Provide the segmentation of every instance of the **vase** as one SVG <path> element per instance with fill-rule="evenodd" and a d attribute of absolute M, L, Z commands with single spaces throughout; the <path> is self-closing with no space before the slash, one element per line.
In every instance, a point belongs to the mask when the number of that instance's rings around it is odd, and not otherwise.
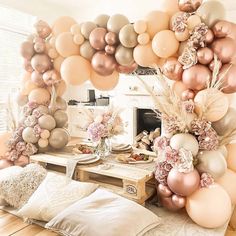
<path fill-rule="evenodd" d="M 111 149 L 111 143 L 109 138 L 107 137 L 103 138 L 102 137 L 98 144 L 96 148 L 95 153 L 96 156 L 102 158 L 100 159 L 105 159 L 110 155 Z"/>

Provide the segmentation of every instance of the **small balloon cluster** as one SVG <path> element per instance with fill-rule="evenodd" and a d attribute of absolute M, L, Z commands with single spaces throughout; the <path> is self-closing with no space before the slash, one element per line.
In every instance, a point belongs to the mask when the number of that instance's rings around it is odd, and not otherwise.
<path fill-rule="evenodd" d="M 46 22 L 40 21 L 35 24 L 36 33 L 30 36 L 27 41 L 23 42 L 21 46 L 21 54 L 24 59 L 24 63 L 25 73 L 23 77 L 21 89 L 17 97 L 17 104 L 22 107 L 21 112 L 21 117 L 17 128 L 7 142 L 8 150 L 5 155 L 5 159 L 1 161 L 1 168 L 12 165 L 18 165 L 23 166 L 29 163 L 29 156 L 30 156 L 40 151 L 44 151 L 50 148 L 61 149 L 68 143 L 69 137 L 68 132 L 63 128 L 67 125 L 68 117 L 66 112 L 67 106 L 67 102 L 60 97 L 66 90 L 65 82 L 61 79 L 60 74 L 53 66 L 53 58 L 54 54 L 53 49 L 47 45 L 48 38 L 51 33 L 51 29 Z"/>

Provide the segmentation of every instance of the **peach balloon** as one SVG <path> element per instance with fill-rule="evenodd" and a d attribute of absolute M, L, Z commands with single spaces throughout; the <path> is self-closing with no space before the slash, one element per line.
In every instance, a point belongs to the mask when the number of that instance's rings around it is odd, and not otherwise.
<path fill-rule="evenodd" d="M 111 75 L 107 76 L 102 76 L 98 74 L 94 71 L 92 70 L 91 76 L 90 80 L 94 87 L 99 90 L 104 91 L 112 90 L 118 83 L 119 79 L 119 73 L 116 71 L 114 71 Z"/>
<path fill-rule="evenodd" d="M 75 36 L 74 34 L 73 40 L 75 44 L 79 45 L 83 44 L 84 40 L 84 38 L 82 34 L 76 34 Z"/>
<path fill-rule="evenodd" d="M 29 95 L 29 93 L 33 90 L 38 88 L 38 86 L 31 80 L 27 81 L 26 81 L 21 90 L 21 94 L 24 95 Z"/>
<path fill-rule="evenodd" d="M 195 27 L 201 23 L 201 18 L 197 15 L 193 15 L 189 17 L 187 21 L 187 25 L 189 30 L 193 30 Z"/>
<path fill-rule="evenodd" d="M 57 36 L 62 33 L 65 32 L 70 32 L 70 30 L 72 25 L 76 24 L 76 21 L 71 17 L 67 16 L 63 16 L 59 18 L 54 22 L 54 23 L 52 27 L 52 31 L 53 35 Z"/>
<path fill-rule="evenodd" d="M 63 62 L 61 66 L 61 71 L 60 69 L 62 79 L 63 79 L 67 82 L 72 85 L 80 85 L 90 78 L 91 70 L 91 66 L 89 61 L 80 56 L 73 56 L 66 58 Z"/>
<path fill-rule="evenodd" d="M 231 168 L 231 170 L 236 172 L 236 160 L 235 156 L 236 150 L 236 143 L 230 143 L 232 144 L 228 144 L 226 147 L 228 152 L 227 161 L 227 165 L 230 170 Z"/>
<path fill-rule="evenodd" d="M 134 48 L 133 55 L 135 62 L 139 65 L 144 67 L 148 67 L 152 65 L 158 64 L 159 60 L 159 59 L 153 51 L 152 48 L 151 43 L 149 43 L 145 45 L 139 45 Z"/>
<path fill-rule="evenodd" d="M 148 33 L 143 33 L 139 35 L 138 36 L 137 40 L 139 44 L 144 45 L 149 43 L 150 39 L 150 37 Z"/>
<path fill-rule="evenodd" d="M 66 58 L 60 56 L 56 58 L 53 62 L 54 69 L 59 72 L 60 72 L 61 65 L 65 59 Z"/>
<path fill-rule="evenodd" d="M 221 178 L 217 180 L 217 183 L 223 187 L 229 195 L 233 204 L 236 204 L 236 190 L 235 186 L 236 180 L 236 173 L 233 171 L 229 169 L 227 169 L 225 173 Z"/>
<path fill-rule="evenodd" d="M 182 78 L 183 68 L 179 61 L 178 62 L 177 58 L 171 57 L 173 58 L 168 58 L 166 62 L 163 66 L 162 70 L 164 75 L 170 79 L 173 80 L 181 80 Z"/>
<path fill-rule="evenodd" d="M 21 79 L 21 84 L 24 84 L 31 79 L 31 73 L 29 72 L 24 72 Z"/>
<path fill-rule="evenodd" d="M 193 193 L 192 195 L 187 198 L 186 209 L 189 216 L 194 222 L 200 226 L 208 228 L 216 228 L 224 225 L 230 218 L 232 212 L 231 201 L 229 196 L 225 190 L 219 184 L 214 184 L 207 188 L 201 188 Z"/>
<path fill-rule="evenodd" d="M 81 29 L 79 24 L 75 24 L 71 26 L 70 31 L 73 35 L 81 34 Z"/>
<path fill-rule="evenodd" d="M 159 9 L 164 12 L 167 12 L 170 16 L 174 14 L 179 11 L 178 0 L 158 0 L 157 3 L 157 5 L 158 9 Z"/>
<path fill-rule="evenodd" d="M 42 105 L 48 102 L 49 102 L 50 98 L 50 94 L 48 90 L 43 88 L 39 88 L 32 90 L 30 93 L 28 98 L 30 102 L 34 102 L 38 104 Z"/>
<path fill-rule="evenodd" d="M 179 47 L 179 43 L 175 36 L 174 32 L 170 30 L 164 30 L 156 34 L 152 41 L 152 48 L 156 55 L 162 58 L 167 58 L 173 55 L 177 52 Z"/>
<path fill-rule="evenodd" d="M 186 41 L 188 38 L 189 40 L 190 35 L 189 30 L 187 28 L 182 32 L 180 32 L 176 31 L 175 34 L 176 39 L 181 42 Z"/>
<path fill-rule="evenodd" d="M 13 166 L 13 162 L 5 159 L 0 159 L 0 170 L 8 167 Z"/>
<path fill-rule="evenodd" d="M 57 37 L 55 45 L 56 47 L 56 49 L 60 55 L 64 57 L 68 57 L 74 55 L 78 55 L 79 53 L 79 47 L 78 45 L 74 43 L 73 36 L 70 32 L 65 32 L 63 33 L 62 33 Z"/>
<path fill-rule="evenodd" d="M 200 90 L 204 89 L 207 85 L 207 82 L 210 78 L 211 80 L 211 72 L 208 68 L 208 67 L 198 64 L 194 66 L 193 66 L 188 69 L 184 70 L 182 78 L 183 82 L 187 87 L 188 88 L 194 90 Z"/>
<path fill-rule="evenodd" d="M 160 11 L 152 11 L 147 15 L 145 19 L 147 23 L 147 32 L 150 36 L 152 39 L 155 35 L 155 34 L 161 31 L 166 30 L 169 28 L 169 22 L 170 18 L 168 14 L 164 12 Z M 162 20 L 157 20 L 160 19 Z"/>
<path fill-rule="evenodd" d="M 177 81 L 173 84 L 172 89 L 175 93 L 177 95 L 180 97 L 182 97 L 182 93 L 187 90 L 188 90 L 188 87 L 181 81 Z"/>
<path fill-rule="evenodd" d="M 139 34 L 141 34 L 145 32 L 147 28 L 147 24 L 146 21 L 142 20 L 139 20 L 135 22 L 134 25 L 134 31 Z"/>
<path fill-rule="evenodd" d="M 7 144 L 7 140 L 9 140 L 11 136 L 11 133 L 7 132 L 0 135 L 0 157 L 4 156 L 7 151 L 8 151 Z"/>
<path fill-rule="evenodd" d="M 206 47 L 204 48 L 202 48 L 197 51 L 197 56 L 199 63 L 206 65 L 210 63 L 213 59 L 214 55 L 213 51 L 210 48 Z"/>
<path fill-rule="evenodd" d="M 53 59 L 57 58 L 59 55 L 55 48 L 50 48 L 48 51 L 48 56 Z"/>

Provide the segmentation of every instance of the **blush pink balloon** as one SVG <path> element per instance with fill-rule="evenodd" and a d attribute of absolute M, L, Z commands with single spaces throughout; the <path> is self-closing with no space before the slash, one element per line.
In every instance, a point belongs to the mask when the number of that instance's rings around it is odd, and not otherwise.
<path fill-rule="evenodd" d="M 30 73 L 33 72 L 34 69 L 33 68 L 31 65 L 31 62 L 29 60 L 25 59 L 24 60 L 23 66 L 26 71 Z"/>
<path fill-rule="evenodd" d="M 118 42 L 118 38 L 116 33 L 112 32 L 108 32 L 105 36 L 105 40 L 107 44 L 112 46 L 113 45 L 117 44 Z"/>
<path fill-rule="evenodd" d="M 115 53 L 116 48 L 115 47 L 110 45 L 106 45 L 105 47 L 105 51 L 106 53 L 111 55 Z"/>
<path fill-rule="evenodd" d="M 98 27 L 100 28 L 96 28 L 90 33 L 89 37 L 89 41 L 92 47 L 97 50 L 102 50 L 104 49 L 106 45 L 105 36 L 107 32 L 108 31 L 104 28 Z"/>
<path fill-rule="evenodd" d="M 165 197 L 170 197 L 173 193 L 172 192 L 169 188 L 169 187 L 162 184 L 159 184 L 157 187 L 157 191 L 160 196 Z"/>
<path fill-rule="evenodd" d="M 115 56 L 107 55 L 104 51 L 100 51 L 96 53 L 95 53 L 91 61 L 91 64 L 93 68 L 99 75 L 106 76 L 111 75 L 115 69 L 116 65 L 116 61 L 114 57 Z"/>
<path fill-rule="evenodd" d="M 18 159 L 14 161 L 14 165 L 23 167 L 29 164 L 29 157 L 27 156 L 21 155 Z"/>
<path fill-rule="evenodd" d="M 234 39 L 227 37 L 225 38 L 218 39 L 213 42 L 211 46 L 213 51 L 218 57 L 221 61 L 223 63 L 227 63 L 231 62 L 234 57 L 236 54 L 236 44 Z"/>
<path fill-rule="evenodd" d="M 51 86 L 56 84 L 60 82 L 61 78 L 59 73 L 55 70 L 48 70 L 50 71 L 46 71 L 43 75 L 43 80 L 46 85 Z"/>
<path fill-rule="evenodd" d="M 35 53 L 34 49 L 34 45 L 33 42 L 27 41 L 26 41 L 22 43 L 20 48 L 21 56 L 28 60 L 30 60 Z"/>
<path fill-rule="evenodd" d="M 162 206 L 171 211 L 177 211 L 181 208 L 177 206 L 173 203 L 173 202 L 171 197 L 160 197 L 159 199 Z"/>
<path fill-rule="evenodd" d="M 31 75 L 31 79 L 33 83 L 34 82 L 38 87 L 44 87 L 45 85 L 43 78 L 43 75 L 40 73 L 36 71 L 33 71 Z"/>
<path fill-rule="evenodd" d="M 173 192 L 178 195 L 183 196 L 189 196 L 198 189 L 200 181 L 200 176 L 197 170 L 195 169 L 192 171 L 188 173 L 184 173 L 180 172 L 174 168 L 169 172 L 167 179 L 167 181 L 168 185 L 172 192 Z"/>
<path fill-rule="evenodd" d="M 182 100 L 185 101 L 192 99 L 194 99 L 195 95 L 194 91 L 193 91 L 189 89 L 184 91 L 183 90 L 181 97 Z"/>
<path fill-rule="evenodd" d="M 179 196 L 175 194 L 173 196 L 172 194 L 172 198 L 171 196 L 173 204 L 178 207 L 181 208 L 185 207 L 186 202 L 186 198 L 182 197 L 183 196 Z"/>
<path fill-rule="evenodd" d="M 134 72 L 138 67 L 138 64 L 134 62 L 134 63 L 129 66 L 116 65 L 118 66 L 116 68 L 117 72 L 127 74 Z"/>
<path fill-rule="evenodd" d="M 182 79 L 183 68 L 179 61 L 178 62 L 177 58 L 171 57 L 172 58 L 168 58 L 166 62 L 164 64 L 162 68 L 163 74 L 168 78 L 172 80 L 176 80 L 177 81 Z"/>
<path fill-rule="evenodd" d="M 31 60 L 31 64 L 34 70 L 38 71 L 39 73 L 43 73 L 52 67 L 52 63 L 49 57 L 45 54 L 37 54 L 33 56 Z"/>
<path fill-rule="evenodd" d="M 224 80 L 223 87 L 223 92 L 228 94 L 236 92 L 236 81 L 235 77 L 236 73 L 236 65 L 225 64 L 221 69 L 218 77 L 221 78 L 224 74 L 223 82 Z M 227 69 L 229 71 L 226 73 Z"/>
<path fill-rule="evenodd" d="M 194 66 L 193 66 L 188 69 L 184 70 L 182 77 L 183 82 L 189 89 L 196 90 L 201 90 L 205 88 L 207 84 L 207 81 L 211 79 L 211 72 L 208 67 L 198 64 Z"/>
<path fill-rule="evenodd" d="M 205 37 L 205 40 L 204 41 L 208 44 L 212 43 L 214 39 L 214 34 L 212 30 L 208 29 L 208 30 L 204 37 Z"/>
<path fill-rule="evenodd" d="M 203 47 L 205 48 L 200 48 L 197 52 L 197 54 L 198 62 L 205 65 L 209 64 L 213 59 L 214 55 L 213 51 L 209 48 L 207 47 Z"/>
<path fill-rule="evenodd" d="M 14 163 L 11 161 L 4 159 L 0 159 L 0 170 L 8 167 L 13 166 Z"/>

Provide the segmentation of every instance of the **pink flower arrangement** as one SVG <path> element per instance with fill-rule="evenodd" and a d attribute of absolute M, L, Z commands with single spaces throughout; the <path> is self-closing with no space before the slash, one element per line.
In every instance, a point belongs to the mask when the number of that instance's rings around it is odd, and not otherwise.
<path fill-rule="evenodd" d="M 89 137 L 92 141 L 96 142 L 100 140 L 102 138 L 107 136 L 107 130 L 105 126 L 101 123 L 93 122 L 95 123 L 90 124 L 87 130 Z"/>

